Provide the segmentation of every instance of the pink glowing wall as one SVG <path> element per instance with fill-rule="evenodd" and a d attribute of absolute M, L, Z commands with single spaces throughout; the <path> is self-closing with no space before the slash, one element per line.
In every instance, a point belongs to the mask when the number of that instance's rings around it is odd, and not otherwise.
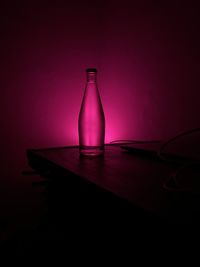
<path fill-rule="evenodd" d="M 85 85 L 85 68 L 92 66 L 99 68 L 99 60 L 98 52 L 100 47 L 99 38 L 99 23 L 100 19 L 101 5 L 92 1 L 75 1 L 68 3 L 68 1 L 57 1 L 56 4 L 51 1 L 26 1 L 19 3 L 6 3 L 0 9 L 1 25 L 1 41 L 0 45 L 1 61 L 0 83 L 1 93 L 0 101 L 1 139 L 1 162 L 3 166 L 11 165 L 5 171 L 19 166 L 19 159 L 24 162 L 26 161 L 25 154 L 25 149 L 29 147 L 44 147 L 64 145 L 77 144 L 78 137 L 77 130 L 77 120 L 83 92 Z"/>
<path fill-rule="evenodd" d="M 0 100 L 1 140 L 2 160 L 8 162 L 24 156 L 24 150 L 28 147 L 39 147 L 78 144 L 77 123 L 78 115 L 85 85 L 85 67 L 95 67 L 99 69 L 98 82 L 106 118 L 106 142 L 116 139 L 147 139 L 164 138 L 186 129 L 199 126 L 199 84 L 197 60 L 198 45 L 195 39 L 198 33 L 197 9 L 192 4 L 188 6 L 175 1 L 163 3 L 149 4 L 151 1 L 89 1 L 58 1 L 53 4 L 51 1 L 28 1 L 24 4 L 5 4 L 1 9 L 1 73 L 1 96 Z"/>

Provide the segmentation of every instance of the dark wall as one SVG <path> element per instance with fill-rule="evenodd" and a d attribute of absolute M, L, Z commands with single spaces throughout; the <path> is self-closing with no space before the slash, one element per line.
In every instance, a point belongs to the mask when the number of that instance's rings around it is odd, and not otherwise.
<path fill-rule="evenodd" d="M 104 15 L 104 27 L 102 69 L 102 89 L 106 91 L 104 95 L 104 102 L 107 115 L 107 127 L 109 139 L 122 138 L 148 139 L 149 138 L 167 138 L 187 129 L 199 126 L 200 122 L 199 114 L 199 76 L 200 72 L 199 65 L 199 15 L 198 17 L 199 8 L 195 2 L 165 1 L 117 1 L 112 0 L 106 8 L 106 15 Z"/>

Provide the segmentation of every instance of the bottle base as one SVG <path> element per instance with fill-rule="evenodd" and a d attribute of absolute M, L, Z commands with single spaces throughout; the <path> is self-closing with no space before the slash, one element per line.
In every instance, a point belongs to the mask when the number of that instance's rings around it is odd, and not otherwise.
<path fill-rule="evenodd" d="M 104 155 L 104 147 L 100 146 L 102 147 L 90 146 L 80 146 L 80 156 L 82 157 L 86 157 L 90 158 L 99 157 Z"/>

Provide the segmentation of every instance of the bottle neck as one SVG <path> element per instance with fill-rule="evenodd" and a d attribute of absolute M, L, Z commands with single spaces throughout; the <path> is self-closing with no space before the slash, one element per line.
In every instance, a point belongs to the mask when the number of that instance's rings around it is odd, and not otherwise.
<path fill-rule="evenodd" d="M 96 78 L 97 74 L 93 72 L 88 72 L 87 75 L 87 82 L 90 83 L 96 83 Z"/>

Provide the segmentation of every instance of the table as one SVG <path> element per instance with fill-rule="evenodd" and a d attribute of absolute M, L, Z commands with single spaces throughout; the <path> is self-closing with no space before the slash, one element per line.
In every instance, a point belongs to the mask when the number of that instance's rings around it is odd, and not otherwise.
<path fill-rule="evenodd" d="M 28 149 L 27 154 L 28 160 L 31 167 L 43 175 L 48 181 L 48 201 L 52 216 L 58 218 L 65 208 L 73 214 L 80 214 L 80 218 L 93 217 L 114 219 L 114 220 L 123 218 L 127 222 L 140 224 L 149 222 L 154 224 L 169 223 L 187 224 L 193 222 L 192 198 L 190 194 L 166 191 L 163 187 L 164 182 L 168 179 L 175 166 L 160 160 L 128 153 L 119 146 L 113 145 L 106 145 L 105 150 L 104 157 L 94 158 L 93 159 L 80 157 L 78 146 L 41 149 Z M 87 216 L 82 215 L 87 213 Z"/>

